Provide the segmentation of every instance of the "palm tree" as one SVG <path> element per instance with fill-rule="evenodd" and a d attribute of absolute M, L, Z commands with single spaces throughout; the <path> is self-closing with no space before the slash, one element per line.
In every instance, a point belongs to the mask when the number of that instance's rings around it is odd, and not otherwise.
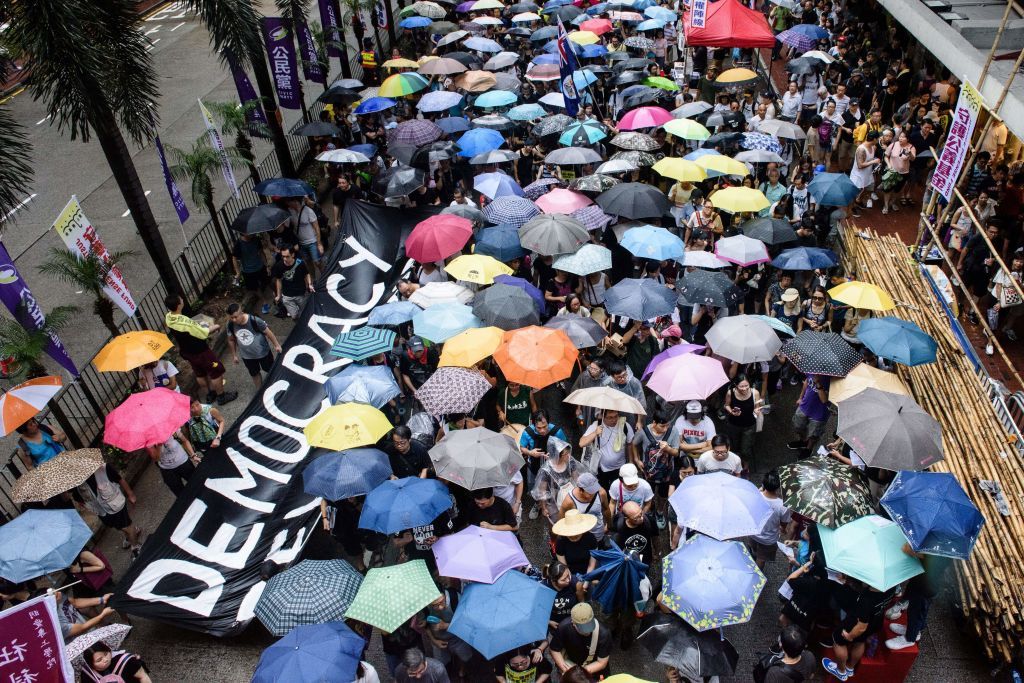
<path fill-rule="evenodd" d="M 31 157 L 32 149 L 24 130 L 7 109 L 0 107 L 0 156 L 4 161 L 0 166 L 0 227 L 24 199 L 24 195 L 28 194 L 33 173 L 28 161 Z M 0 71 L 0 81 L 4 74 Z"/>
<path fill-rule="evenodd" d="M 11 359 L 9 378 L 16 382 L 43 376 L 48 374 L 41 360 L 51 340 L 51 335 L 56 335 L 70 323 L 72 315 L 79 310 L 73 306 L 58 306 L 45 315 L 45 323 L 40 329 L 28 329 L 15 319 L 7 317 L 0 317 L 0 357 Z"/>
<path fill-rule="evenodd" d="M 172 176 L 177 182 L 190 182 L 192 202 L 197 206 L 204 208 L 209 213 L 226 250 L 228 248 L 214 202 L 213 174 L 221 170 L 221 157 L 217 150 L 212 147 L 208 135 L 204 133 L 192 145 L 190 149 L 185 150 L 169 145 L 165 145 L 166 150 L 175 162 L 169 169 Z M 245 159 L 235 147 L 225 147 L 230 162 L 244 163 Z"/>
<path fill-rule="evenodd" d="M 377 51 L 383 60 L 383 48 L 377 24 L 373 19 L 373 15 L 375 8 L 376 0 L 342 0 L 344 16 L 340 21 L 343 26 L 351 21 L 357 40 L 356 51 L 361 50 L 365 29 L 360 18 L 361 12 L 365 11 L 369 13 L 370 21 L 377 47 Z"/>
<path fill-rule="evenodd" d="M 102 259 L 93 251 L 84 257 L 63 248 L 53 248 L 48 259 L 37 268 L 41 273 L 89 292 L 94 297 L 93 310 L 113 336 L 119 335 L 120 331 L 114 321 L 115 304 L 104 292 L 106 280 L 111 271 L 135 254 L 130 251 L 109 252 L 107 260 Z"/>
<path fill-rule="evenodd" d="M 248 135 L 252 134 L 266 136 L 270 135 L 269 127 L 260 122 L 249 120 L 249 114 L 260 106 L 259 100 L 251 100 L 244 103 L 226 102 L 210 102 L 204 103 L 213 114 L 219 119 L 223 135 L 235 135 L 235 147 L 238 153 L 247 165 L 254 184 L 258 184 L 262 179 L 256 166 L 252 140 Z"/>
<path fill-rule="evenodd" d="M 144 145 L 155 135 L 158 120 L 151 103 L 158 99 L 157 76 L 148 50 L 149 41 L 139 29 L 136 3 L 132 0 L 105 0 L 101 2 L 68 2 L 64 0 L 33 0 L 29 2 L 0 0 L 0 24 L 5 24 L 4 41 L 12 59 L 21 60 L 28 75 L 26 83 L 34 99 L 44 101 L 48 113 L 60 130 L 86 142 L 96 136 L 141 237 L 160 277 L 170 290 L 180 286 L 122 133 L 122 128 L 136 145 Z"/>

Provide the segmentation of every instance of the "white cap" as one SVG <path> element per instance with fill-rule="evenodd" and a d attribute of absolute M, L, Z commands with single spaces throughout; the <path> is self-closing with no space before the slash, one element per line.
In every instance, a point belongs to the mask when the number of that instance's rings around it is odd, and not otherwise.
<path fill-rule="evenodd" d="M 699 401 L 693 400 L 686 403 L 685 408 L 685 413 L 699 413 L 703 411 L 702 405 Z"/>
<path fill-rule="evenodd" d="M 619 468 L 619 476 L 625 485 L 630 486 L 636 485 L 640 480 L 637 468 L 633 463 L 626 463 Z"/>

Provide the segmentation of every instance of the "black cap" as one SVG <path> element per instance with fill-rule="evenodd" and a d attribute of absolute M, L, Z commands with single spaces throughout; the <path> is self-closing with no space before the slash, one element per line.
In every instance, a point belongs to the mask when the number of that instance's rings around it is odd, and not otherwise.
<path fill-rule="evenodd" d="M 850 98 L 849 105 L 849 106 L 860 105 L 860 101 L 859 98 L 853 97 L 855 98 Z"/>

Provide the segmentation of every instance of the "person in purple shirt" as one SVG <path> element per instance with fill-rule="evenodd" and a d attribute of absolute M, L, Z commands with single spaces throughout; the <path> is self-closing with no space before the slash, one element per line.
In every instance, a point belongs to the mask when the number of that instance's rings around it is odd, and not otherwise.
<path fill-rule="evenodd" d="M 800 458 L 809 457 L 814 443 L 822 436 L 828 417 L 828 400 L 827 396 L 830 378 L 826 376 L 808 375 L 804 380 L 801 393 L 796 410 L 793 417 L 793 425 L 795 432 L 795 439 L 787 444 L 788 448 L 801 451 Z"/>

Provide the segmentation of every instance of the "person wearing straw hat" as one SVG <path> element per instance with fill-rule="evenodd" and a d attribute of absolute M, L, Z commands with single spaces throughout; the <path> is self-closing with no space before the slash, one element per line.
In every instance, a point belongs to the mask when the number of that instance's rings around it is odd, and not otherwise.
<path fill-rule="evenodd" d="M 597 540 L 591 532 L 598 524 L 598 519 L 594 514 L 582 513 L 577 510 L 569 510 L 564 517 L 552 527 L 552 533 L 555 537 L 555 547 L 556 559 L 567 566 L 574 576 L 579 594 L 586 590 L 587 583 L 581 577 L 596 568 L 596 560 L 590 553 L 598 548 Z"/>
<path fill-rule="evenodd" d="M 600 514 L 604 519 L 604 524 L 598 524 L 590 531 L 599 542 L 603 539 L 610 525 L 611 519 L 609 515 L 608 494 L 601 486 L 596 476 L 590 472 L 585 472 L 579 475 L 575 485 L 565 497 L 560 506 L 559 511 L 560 518 L 564 518 L 573 510 L 585 514 L 591 514 L 596 517 Z"/>

